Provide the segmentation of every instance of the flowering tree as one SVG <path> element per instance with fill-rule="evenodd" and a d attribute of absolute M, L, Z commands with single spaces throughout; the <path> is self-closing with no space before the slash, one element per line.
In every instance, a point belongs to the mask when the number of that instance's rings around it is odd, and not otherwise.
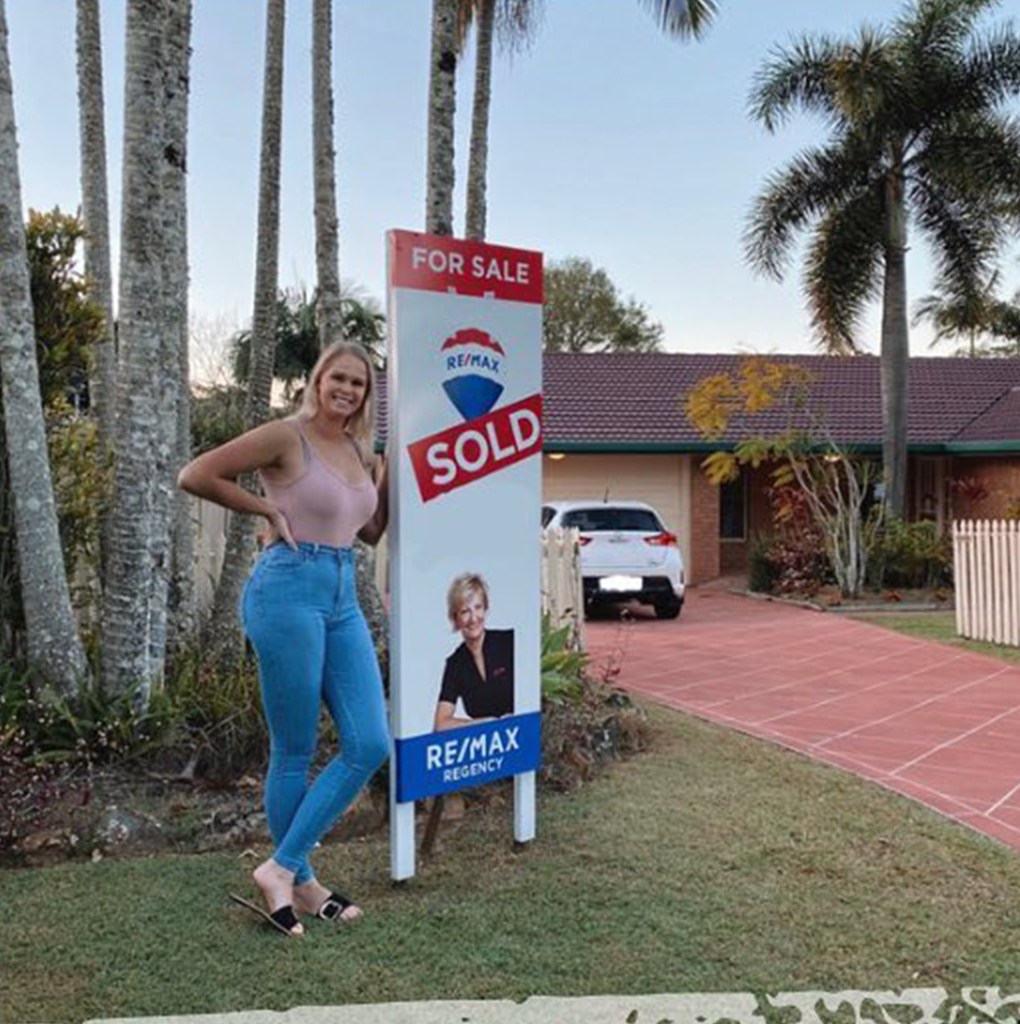
<path fill-rule="evenodd" d="M 721 373 L 705 377 L 684 397 L 686 417 L 706 438 L 724 441 L 734 414 L 752 415 L 779 408 L 785 413 L 785 426 L 772 436 L 757 434 L 732 443 L 708 456 L 702 465 L 710 481 L 718 485 L 736 478 L 742 466 L 773 464 L 772 481 L 777 488 L 796 488 L 821 534 L 825 549 L 843 597 L 858 596 L 864 584 L 870 559 L 880 539 L 883 516 L 883 505 L 872 502 L 872 486 L 881 475 L 877 465 L 838 445 L 824 422 L 809 406 L 811 375 L 800 366 L 752 356 L 743 361 L 736 373 Z M 776 515 L 783 516 L 782 505 Z"/>

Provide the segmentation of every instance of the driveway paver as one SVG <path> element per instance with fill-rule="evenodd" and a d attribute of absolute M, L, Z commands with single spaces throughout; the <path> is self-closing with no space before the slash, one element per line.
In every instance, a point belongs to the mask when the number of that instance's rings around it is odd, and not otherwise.
<path fill-rule="evenodd" d="M 892 632 L 840 616 L 718 591 L 691 589 L 679 621 L 659 621 L 639 615 L 620 621 L 589 621 L 585 628 L 594 674 L 653 701 L 773 742 L 878 783 L 1020 851 L 1020 666 Z"/>

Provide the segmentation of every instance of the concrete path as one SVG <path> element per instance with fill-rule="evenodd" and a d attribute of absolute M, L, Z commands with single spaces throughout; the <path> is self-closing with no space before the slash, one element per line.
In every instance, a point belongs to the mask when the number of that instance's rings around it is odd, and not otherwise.
<path fill-rule="evenodd" d="M 595 673 L 647 699 L 774 742 L 888 787 L 1020 851 L 1020 666 L 898 634 L 837 615 L 711 590 L 691 590 L 680 620 L 589 621 L 585 627 Z"/>

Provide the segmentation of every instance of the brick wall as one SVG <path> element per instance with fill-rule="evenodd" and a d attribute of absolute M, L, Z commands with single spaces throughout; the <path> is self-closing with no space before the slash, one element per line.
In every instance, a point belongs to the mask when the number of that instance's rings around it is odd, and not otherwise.
<path fill-rule="evenodd" d="M 694 465 L 691 476 L 691 555 L 687 568 L 687 581 L 694 585 L 717 578 L 721 571 L 719 532 L 719 489 L 708 481 L 700 467 Z"/>

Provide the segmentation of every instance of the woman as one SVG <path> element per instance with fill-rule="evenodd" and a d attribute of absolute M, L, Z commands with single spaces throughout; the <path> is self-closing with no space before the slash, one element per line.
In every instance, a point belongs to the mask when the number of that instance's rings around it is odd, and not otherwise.
<path fill-rule="evenodd" d="M 303 934 L 298 912 L 345 922 L 361 916 L 362 910 L 315 879 L 308 855 L 388 755 L 389 743 L 382 685 L 373 642 L 356 598 L 352 546 L 355 536 L 375 545 L 387 525 L 386 465 L 375 473 L 371 453 L 373 370 L 366 352 L 358 345 L 340 341 L 324 350 L 312 371 L 297 415 L 270 421 L 195 459 L 181 470 L 178 483 L 184 490 L 236 512 L 262 516 L 268 523 L 267 545 L 247 581 L 241 603 L 243 626 L 257 653 L 263 708 L 271 738 L 264 802 L 275 851 L 252 874 L 267 909 L 232 896 L 291 937 Z M 342 751 L 309 783 L 323 700 L 336 724 Z M 251 470 L 259 473 L 265 497 L 247 492 L 235 480 Z"/>
<path fill-rule="evenodd" d="M 489 594 L 486 582 L 479 574 L 467 573 L 454 578 L 449 588 L 447 598 L 448 617 L 454 630 L 460 630 L 462 642 L 447 659 L 434 720 L 434 730 L 446 730 L 495 719 L 513 713 L 514 699 L 514 636 L 512 630 L 486 630 L 485 621 L 489 606 Z M 456 717 L 458 698 L 468 718 Z"/>

